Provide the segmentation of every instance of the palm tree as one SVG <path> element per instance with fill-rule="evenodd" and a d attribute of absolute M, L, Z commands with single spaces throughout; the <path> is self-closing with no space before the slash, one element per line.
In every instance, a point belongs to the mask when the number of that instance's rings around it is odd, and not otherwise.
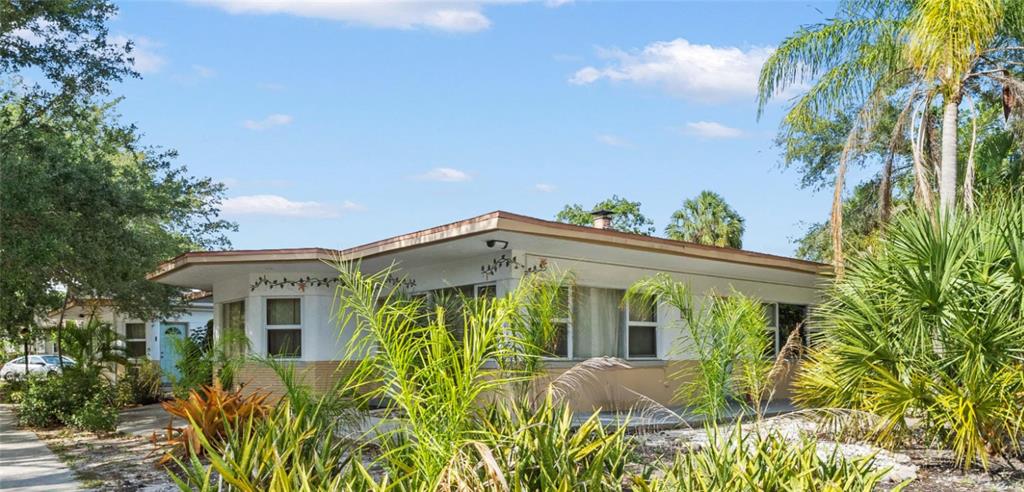
<path fill-rule="evenodd" d="M 670 222 L 665 231 L 667 236 L 672 239 L 707 245 L 723 247 L 741 248 L 744 229 L 744 219 L 724 201 L 720 195 L 711 191 L 704 190 L 695 198 L 686 200 L 681 208 L 672 214 Z"/>
<path fill-rule="evenodd" d="M 810 87 L 792 104 L 782 126 L 793 125 L 817 116 L 851 110 L 858 114 L 837 167 L 831 219 L 834 261 L 838 275 L 842 273 L 842 194 L 847 163 L 858 154 L 863 144 L 870 140 L 883 102 L 898 101 L 903 108 L 891 138 L 909 132 L 914 151 L 915 195 L 920 205 L 931 209 L 931 173 L 925 163 L 932 104 L 937 96 L 942 100 L 942 150 L 937 169 L 941 209 L 947 212 L 956 204 L 958 108 L 967 90 L 992 90 L 977 81 L 983 77 L 1018 93 L 1024 93 L 1024 87 L 1010 75 L 1017 61 L 1003 62 L 1023 48 L 1017 46 L 1024 35 L 1024 0 L 922 0 L 918 1 L 848 0 L 840 2 L 836 18 L 820 24 L 804 27 L 785 40 L 763 65 L 759 82 L 759 116 L 770 99 L 793 87 L 809 83 Z"/>

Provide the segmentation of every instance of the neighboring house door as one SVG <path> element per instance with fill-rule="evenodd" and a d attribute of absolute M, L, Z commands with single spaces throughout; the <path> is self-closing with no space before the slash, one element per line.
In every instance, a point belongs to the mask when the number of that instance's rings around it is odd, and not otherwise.
<path fill-rule="evenodd" d="M 173 375 L 176 378 L 180 378 L 181 374 L 177 367 L 177 363 L 180 357 L 176 349 L 176 341 L 187 335 L 187 324 L 183 323 L 162 322 L 161 324 L 160 351 L 160 364 L 164 381 L 169 382 L 169 375 Z"/>

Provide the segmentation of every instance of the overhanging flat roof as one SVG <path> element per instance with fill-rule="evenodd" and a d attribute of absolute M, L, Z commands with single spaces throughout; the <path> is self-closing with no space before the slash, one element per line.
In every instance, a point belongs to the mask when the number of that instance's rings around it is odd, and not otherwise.
<path fill-rule="evenodd" d="M 196 265 L 210 265 L 267 262 L 349 261 L 363 259 L 494 231 L 507 231 L 647 251 L 815 274 L 830 274 L 833 266 L 816 262 L 731 248 L 708 246 L 668 239 L 550 221 L 502 211 L 496 211 L 487 214 L 342 250 L 323 248 L 304 248 L 187 252 L 160 265 L 148 278 L 157 281 L 169 274 Z"/>

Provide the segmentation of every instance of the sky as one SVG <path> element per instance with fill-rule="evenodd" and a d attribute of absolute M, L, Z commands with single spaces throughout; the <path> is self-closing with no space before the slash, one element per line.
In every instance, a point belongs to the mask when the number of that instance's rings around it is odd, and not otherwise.
<path fill-rule="evenodd" d="M 184 2 L 126 2 L 110 25 L 111 34 L 135 41 L 135 68 L 143 77 L 116 85 L 121 117 L 138 125 L 147 144 L 179 151 L 178 161 L 194 175 L 212 177 L 228 186 L 221 216 L 239 223 L 239 232 L 229 234 L 234 248 L 347 247 L 499 210 L 550 219 L 568 202 L 588 207 L 614 194 L 639 202 L 661 234 L 672 212 L 705 188 L 720 193 L 746 220 L 744 249 L 790 256 L 807 224 L 827 218 L 832 192 L 800 189 L 798 173 L 780 168 L 779 150 L 772 144 L 787 98 L 771 103 L 759 121 L 756 109 L 756 78 L 761 63 L 782 40 L 801 25 L 823 21 L 835 6 L 803 2 L 511 2 L 385 3 L 227 0 Z"/>

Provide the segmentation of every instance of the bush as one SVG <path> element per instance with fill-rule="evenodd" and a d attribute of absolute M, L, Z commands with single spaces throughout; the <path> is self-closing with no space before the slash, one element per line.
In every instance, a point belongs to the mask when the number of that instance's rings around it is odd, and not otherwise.
<path fill-rule="evenodd" d="M 209 447 L 202 445 L 203 441 L 214 444 L 214 449 L 218 449 L 223 438 L 236 422 L 263 418 L 269 409 L 265 402 L 269 395 L 265 393 L 242 394 L 241 389 L 226 391 L 219 386 L 205 386 L 198 390 L 192 390 L 186 399 L 177 398 L 161 404 L 170 415 L 182 418 L 189 424 L 184 427 L 169 430 L 168 442 L 170 449 L 161 460 L 161 464 L 172 461 L 177 456 L 202 454 Z"/>
<path fill-rule="evenodd" d="M 97 432 L 113 430 L 117 415 L 111 385 L 102 377 L 97 378 L 72 370 L 66 370 L 64 374 L 46 377 L 33 377 L 28 380 L 23 400 L 18 411 L 19 420 L 22 425 L 34 427 L 54 427 L 64 425 Z"/>
<path fill-rule="evenodd" d="M 101 394 L 97 394 L 86 402 L 65 420 L 66 424 L 74 428 L 96 432 L 110 432 L 115 431 L 118 414 L 117 409 L 111 405 L 108 398 Z"/>
<path fill-rule="evenodd" d="M 987 467 L 990 456 L 1021 456 L 1024 426 L 1024 314 L 1024 201 L 1019 196 L 994 200 L 977 213 L 938 217 L 922 212 L 907 213 L 889 226 L 874 253 L 849 259 L 846 275 L 826 293 L 826 301 L 815 315 L 822 332 L 821 347 L 802 370 L 796 382 L 797 400 L 804 407 L 846 408 L 875 414 L 877 423 L 868 430 L 867 437 L 884 444 L 896 444 L 918 436 L 927 444 L 939 443 L 953 450 L 963 468 L 978 463 Z"/>
<path fill-rule="evenodd" d="M 145 360 L 135 364 L 128 366 L 123 377 L 118 381 L 116 389 L 118 406 L 143 405 L 159 401 L 161 394 L 161 371 L 159 365 L 153 361 Z"/>
<path fill-rule="evenodd" d="M 23 378 L 19 378 L 9 381 L 0 381 L 0 403 L 12 403 L 17 404 L 22 401 L 26 387 L 26 382 Z"/>

